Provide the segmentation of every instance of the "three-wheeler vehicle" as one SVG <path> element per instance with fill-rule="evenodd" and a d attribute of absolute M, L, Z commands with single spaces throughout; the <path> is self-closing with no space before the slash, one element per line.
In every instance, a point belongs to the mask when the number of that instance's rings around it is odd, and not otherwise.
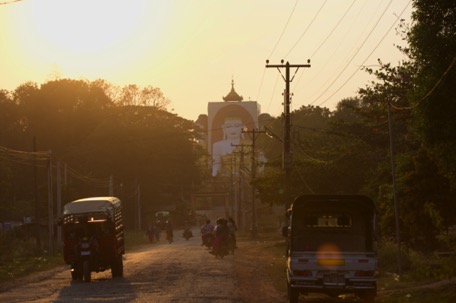
<path fill-rule="evenodd" d="M 376 242 L 376 210 L 371 199 L 362 195 L 302 195 L 295 199 L 288 212 L 289 217 L 287 274 L 288 296 L 290 303 L 297 303 L 300 294 L 321 293 L 334 297 L 349 293 L 357 295 L 365 302 L 374 302 L 377 291 L 376 283 L 377 271 Z"/>
<path fill-rule="evenodd" d="M 68 203 L 64 207 L 63 216 L 59 222 L 62 226 L 63 248 L 64 262 L 71 266 L 71 276 L 73 280 L 81 280 L 87 282 L 91 282 L 91 272 L 100 272 L 111 269 L 112 277 L 123 277 L 123 256 L 125 252 L 124 235 L 124 229 L 122 221 L 122 211 L 121 202 L 117 197 L 93 197 L 81 199 Z"/>

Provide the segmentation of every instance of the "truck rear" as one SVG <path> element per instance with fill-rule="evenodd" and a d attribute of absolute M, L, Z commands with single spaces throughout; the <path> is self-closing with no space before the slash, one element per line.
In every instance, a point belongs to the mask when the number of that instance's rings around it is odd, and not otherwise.
<path fill-rule="evenodd" d="M 122 219 L 122 212 L 121 201 L 115 197 L 91 197 L 74 201 L 69 203 L 64 206 L 64 212 L 61 220 L 63 241 L 64 245 L 64 261 L 71 266 L 71 275 L 73 280 L 83 280 L 90 283 L 91 277 L 91 272 L 100 272 L 110 269 L 112 273 L 112 277 L 123 277 L 123 254 L 125 253 L 124 234 L 124 229 Z"/>
<path fill-rule="evenodd" d="M 373 202 L 367 197 L 360 195 L 303 195 L 296 199 L 289 210 L 288 252 L 287 273 L 289 303 L 297 303 L 299 294 L 322 293 L 332 296 L 348 293 L 353 293 L 360 297 L 364 302 L 374 302 L 376 294 L 377 259 L 376 254 L 376 212 Z"/>

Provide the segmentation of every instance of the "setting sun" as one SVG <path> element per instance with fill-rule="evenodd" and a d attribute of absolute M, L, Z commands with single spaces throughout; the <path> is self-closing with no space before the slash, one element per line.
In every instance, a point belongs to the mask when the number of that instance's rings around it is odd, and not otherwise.
<path fill-rule="evenodd" d="M 378 0 L 349 3 L 345 1 L 296 1 L 284 2 L 273 0 L 230 1 L 218 0 L 133 0 L 4 0 L 0 6 L 0 89 L 12 90 L 29 81 L 40 84 L 51 80 L 65 78 L 91 80 L 101 79 L 118 86 L 133 84 L 143 87 L 150 85 L 161 89 L 165 96 L 170 99 L 172 108 L 180 115 L 193 119 L 206 112 L 208 102 L 219 100 L 230 91 L 231 80 L 235 81 L 236 90 L 248 100 L 259 101 L 262 112 L 278 115 L 283 111 L 282 100 L 283 82 L 278 71 L 265 69 L 266 58 L 275 64 L 284 60 L 294 64 L 302 64 L 311 59 L 312 68 L 298 70 L 292 88 L 295 99 L 293 109 L 305 104 L 331 107 L 341 99 L 352 95 L 371 77 L 360 67 L 377 65 L 377 57 L 389 63 L 403 57 L 393 44 L 399 40 L 391 26 L 410 13 L 408 1 L 403 0 L 391 2 Z"/>
<path fill-rule="evenodd" d="M 163 34 L 161 29 L 166 17 L 166 13 L 163 8 L 154 7 L 151 1 L 144 0 L 131 2 L 106 0 L 98 1 L 85 0 L 77 1 L 41 0 L 43 1 L 30 1 L 16 5 L 24 5 L 23 9 L 16 12 L 17 16 L 10 16 L 15 25 L 11 33 L 15 40 L 24 47 L 17 52 L 33 52 L 38 59 L 31 66 L 46 62 L 51 73 L 75 77 L 97 77 L 110 72 L 121 73 L 125 65 L 139 64 L 147 54 L 143 43 L 153 43 Z M 150 11 L 156 12 L 151 20 Z M 147 17 L 144 12 L 149 12 Z M 128 46 L 128 52 L 124 51 Z"/>

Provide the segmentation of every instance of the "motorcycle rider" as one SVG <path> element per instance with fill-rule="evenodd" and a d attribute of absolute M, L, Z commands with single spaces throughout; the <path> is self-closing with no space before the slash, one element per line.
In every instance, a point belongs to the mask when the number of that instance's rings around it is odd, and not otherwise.
<path fill-rule="evenodd" d="M 201 236 L 202 242 L 201 246 L 207 245 L 209 248 L 210 246 L 209 244 L 212 237 L 213 237 L 214 227 L 212 224 L 210 219 L 206 219 L 205 225 L 201 226 Z"/>
<path fill-rule="evenodd" d="M 214 229 L 214 235 L 215 235 L 213 243 L 213 248 L 211 252 L 209 253 L 216 254 L 214 255 L 220 254 L 224 243 L 229 235 L 229 230 L 227 224 L 227 220 L 221 217 L 217 219 L 215 228 Z"/>
<path fill-rule="evenodd" d="M 173 241 L 173 228 L 171 223 L 169 219 L 167 221 L 166 219 L 165 227 L 166 231 L 167 239 L 169 242 L 170 243 L 174 242 Z"/>
<path fill-rule="evenodd" d="M 191 227 L 188 221 L 187 220 L 184 222 L 184 226 L 183 237 L 187 239 L 193 237 L 193 233 L 192 232 Z"/>
<path fill-rule="evenodd" d="M 229 237 L 230 235 L 232 242 L 233 240 L 233 248 L 237 248 L 236 243 L 236 236 L 235 232 L 237 231 L 237 227 L 233 218 L 229 216 L 227 225 L 229 230 Z"/>

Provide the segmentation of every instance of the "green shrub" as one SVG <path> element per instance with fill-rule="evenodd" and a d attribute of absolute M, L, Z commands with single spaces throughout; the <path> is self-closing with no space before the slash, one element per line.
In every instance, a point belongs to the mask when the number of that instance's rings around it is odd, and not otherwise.
<path fill-rule="evenodd" d="M 431 280 L 439 278 L 450 278 L 456 275 L 456 255 L 452 255 L 443 257 L 436 254 L 426 254 L 411 249 L 402 245 L 401 248 L 401 263 L 403 278 L 418 281 Z M 379 246 L 378 255 L 378 260 L 380 272 L 381 274 L 394 273 L 398 273 L 397 243 L 392 240 L 383 240 Z"/>

